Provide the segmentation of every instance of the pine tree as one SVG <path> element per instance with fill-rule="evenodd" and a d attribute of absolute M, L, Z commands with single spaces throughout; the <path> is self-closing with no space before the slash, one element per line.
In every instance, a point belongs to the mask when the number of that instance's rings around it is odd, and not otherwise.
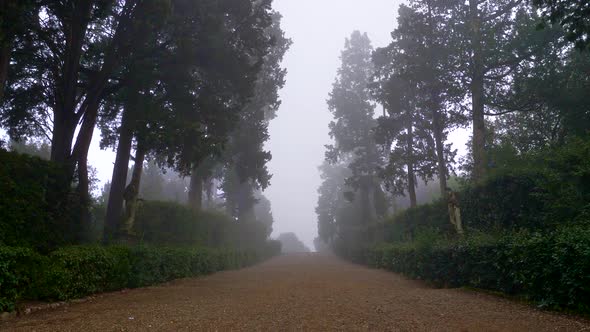
<path fill-rule="evenodd" d="M 369 85 L 374 69 L 371 58 L 373 50 L 368 35 L 355 31 L 346 41 L 344 49 L 341 54 L 342 63 L 328 101 L 328 106 L 335 119 L 329 124 L 331 138 L 335 141 L 333 145 L 327 146 L 326 159 L 334 163 L 343 160 L 349 161 L 348 166 L 352 173 L 346 183 L 357 191 L 355 199 L 360 202 L 364 222 L 371 222 L 377 219 L 377 213 L 375 207 L 375 195 L 378 187 L 376 174 L 380 161 L 374 138 L 373 131 L 376 125 L 374 117 L 375 106 L 371 101 Z"/>

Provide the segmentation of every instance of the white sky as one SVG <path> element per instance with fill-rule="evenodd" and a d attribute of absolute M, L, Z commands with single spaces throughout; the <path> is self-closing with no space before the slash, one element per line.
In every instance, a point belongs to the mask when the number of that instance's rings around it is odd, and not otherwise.
<path fill-rule="evenodd" d="M 266 192 L 267 197 L 272 201 L 275 235 L 285 232 L 292 231 L 311 248 L 313 239 L 317 236 L 317 221 L 315 210 L 317 199 L 317 189 L 321 182 L 317 168 L 323 162 L 325 145 L 330 143 L 328 125 L 331 119 L 326 102 L 340 64 L 340 53 L 344 46 L 345 39 L 355 30 L 368 33 L 375 47 L 385 46 L 389 44 L 396 20 L 400 0 L 275 0 L 274 8 L 283 14 L 283 29 L 294 42 L 283 64 L 288 69 L 287 83 L 281 94 L 283 103 L 277 118 L 270 125 L 271 140 L 267 146 L 272 151 L 273 159 L 270 164 L 270 169 L 273 174 L 272 185 Z"/>

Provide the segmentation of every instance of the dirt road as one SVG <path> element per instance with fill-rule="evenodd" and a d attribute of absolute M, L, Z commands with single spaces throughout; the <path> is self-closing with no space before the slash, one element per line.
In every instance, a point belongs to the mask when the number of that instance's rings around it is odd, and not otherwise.
<path fill-rule="evenodd" d="M 0 323 L 1 331 L 337 331 L 590 331 L 590 321 L 549 313 L 493 296 L 464 290 L 433 289 L 420 282 L 408 280 L 398 275 L 383 271 L 372 270 L 344 262 L 336 258 L 310 254 L 279 257 L 260 265 L 237 271 L 224 272 L 202 278 L 181 280 L 163 286 L 132 290 L 122 293 L 106 294 L 88 302 L 35 313 Z"/>

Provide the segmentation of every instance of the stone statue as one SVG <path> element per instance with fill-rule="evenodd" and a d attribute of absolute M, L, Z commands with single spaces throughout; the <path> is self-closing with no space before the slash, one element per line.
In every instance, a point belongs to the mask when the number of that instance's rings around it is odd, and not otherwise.
<path fill-rule="evenodd" d="M 453 191 L 449 188 L 447 188 L 448 211 L 451 224 L 452 224 L 459 235 L 463 235 L 464 232 L 462 226 L 461 213 L 459 205 L 459 201 L 457 195 L 457 193 Z"/>

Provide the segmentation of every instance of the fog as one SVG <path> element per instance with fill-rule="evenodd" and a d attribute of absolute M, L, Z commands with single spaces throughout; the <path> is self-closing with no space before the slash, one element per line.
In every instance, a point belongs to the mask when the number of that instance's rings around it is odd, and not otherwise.
<path fill-rule="evenodd" d="M 275 120 L 271 121 L 270 130 L 271 138 L 267 146 L 274 156 L 268 167 L 272 174 L 271 187 L 264 193 L 271 200 L 274 219 L 274 237 L 286 232 L 294 232 L 309 248 L 313 248 L 313 240 L 317 234 L 315 207 L 317 200 L 317 189 L 321 183 L 317 167 L 321 164 L 324 158 L 324 145 L 329 144 L 328 125 L 331 120 L 326 101 L 340 63 L 339 56 L 345 40 L 354 29 L 368 32 L 374 47 L 386 46 L 390 41 L 390 33 L 395 27 L 397 9 L 401 1 L 381 0 L 315 0 L 275 0 L 273 7 L 283 15 L 283 30 L 294 41 L 284 60 L 283 67 L 288 69 L 287 84 L 281 93 L 282 105 Z M 114 156 L 112 151 L 103 151 L 99 149 L 100 135 L 95 133 L 89 157 L 90 164 L 96 168 L 101 185 L 111 179 Z"/>
<path fill-rule="evenodd" d="M 270 187 L 264 192 L 271 202 L 274 219 L 274 237 L 287 232 L 294 232 L 309 248 L 313 248 L 313 240 L 317 234 L 317 218 L 315 212 L 317 200 L 317 189 L 321 183 L 318 168 L 324 160 L 325 145 L 330 143 L 328 124 L 332 120 L 326 102 L 340 64 L 339 56 L 346 38 L 355 30 L 367 32 L 375 48 L 388 45 L 391 40 L 390 33 L 396 26 L 397 8 L 402 1 L 380 0 L 300 0 L 275 0 L 273 7 L 283 15 L 282 27 L 287 36 L 294 41 L 286 56 L 282 66 L 288 70 L 286 87 L 281 91 L 282 104 L 277 118 L 272 121 L 270 127 L 270 140 L 267 145 L 273 156 L 268 168 L 273 175 Z M 99 149 L 100 135 L 95 133 L 89 158 L 90 164 L 96 167 L 101 184 L 110 180 L 114 159 L 113 151 L 103 151 Z M 450 140 L 454 142 L 460 153 L 464 151 L 465 130 L 451 135 Z"/>
<path fill-rule="evenodd" d="M 153 330 L 376 330 L 468 330 L 475 325 L 481 330 L 547 331 L 590 330 L 590 64 L 590 0 L 457 0 L 189 0 L 147 1 L 125 0 L 44 1 L 0 0 L 0 330 Z M 528 300 L 524 303 L 501 300 L 505 297 Z"/>
<path fill-rule="evenodd" d="M 282 105 L 277 118 L 271 124 L 270 129 L 271 139 L 268 146 L 274 156 L 269 166 L 273 175 L 272 184 L 266 193 L 273 205 L 274 225 L 275 235 L 285 232 L 295 232 L 308 247 L 313 248 L 312 242 L 317 233 L 315 206 L 317 202 L 317 189 L 321 182 L 317 168 L 324 159 L 324 145 L 329 144 L 328 127 L 331 116 L 325 103 L 340 64 L 339 55 L 344 45 L 345 38 L 354 30 L 366 31 L 376 47 L 387 45 L 390 41 L 390 32 L 394 29 L 397 8 L 402 1 L 380 0 L 304 0 L 300 1 L 286 0 L 275 0 L 274 8 L 283 14 L 283 28 L 294 43 L 287 54 L 283 66 L 288 69 L 287 84 L 281 93 Z"/>

